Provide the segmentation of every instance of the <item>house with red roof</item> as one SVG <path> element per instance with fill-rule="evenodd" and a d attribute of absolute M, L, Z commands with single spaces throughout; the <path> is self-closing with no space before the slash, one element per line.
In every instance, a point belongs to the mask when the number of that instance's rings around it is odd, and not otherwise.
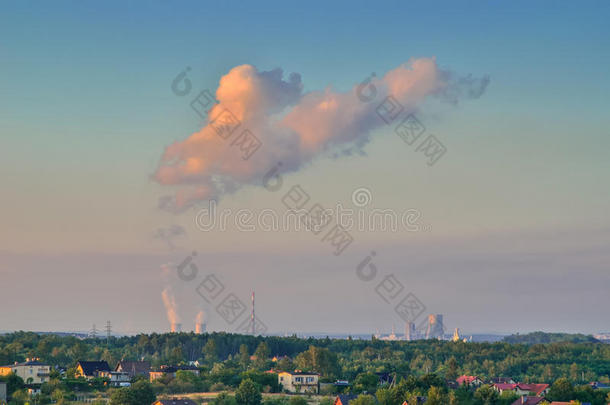
<path fill-rule="evenodd" d="M 503 383 L 493 384 L 494 389 L 496 389 L 500 394 L 504 391 L 511 391 L 520 396 L 526 396 L 530 394 L 530 392 L 534 396 L 541 397 L 547 394 L 549 390 L 549 384 L 531 384 L 521 383 L 511 384 Z"/>
<path fill-rule="evenodd" d="M 514 401 L 511 405 L 545 405 L 550 403 L 545 399 L 546 398 L 536 396 L 522 396 L 522 397 Z"/>
<path fill-rule="evenodd" d="M 483 384 L 484 383 L 480 378 L 476 376 L 472 376 L 462 375 L 456 379 L 457 384 L 460 386 L 465 384 L 471 386 L 477 387 Z"/>

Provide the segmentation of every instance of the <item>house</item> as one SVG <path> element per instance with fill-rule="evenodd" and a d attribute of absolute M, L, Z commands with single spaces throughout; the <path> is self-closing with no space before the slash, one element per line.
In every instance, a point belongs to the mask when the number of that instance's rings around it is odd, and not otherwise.
<path fill-rule="evenodd" d="M 516 383 L 512 378 L 508 377 L 496 377 L 489 380 L 490 384 L 514 384 Z"/>
<path fill-rule="evenodd" d="M 590 403 L 586 402 L 581 402 L 574 400 L 572 401 L 567 402 L 559 401 L 554 401 L 549 403 L 549 405 L 591 405 Z"/>
<path fill-rule="evenodd" d="M 472 376 L 462 375 L 456 379 L 457 384 L 460 386 L 465 384 L 470 386 L 477 387 L 483 384 L 482 380 L 476 376 Z"/>
<path fill-rule="evenodd" d="M 176 375 L 177 371 L 187 371 L 192 373 L 198 376 L 200 372 L 198 368 L 194 366 L 183 365 L 177 366 L 172 366 L 162 365 L 159 369 L 155 370 L 151 370 L 149 373 L 149 379 L 151 383 L 157 379 L 167 376 L 169 376 L 173 379 Z"/>
<path fill-rule="evenodd" d="M 282 387 L 283 390 L 293 393 L 319 393 L 319 374 L 315 373 L 307 373 L 299 371 L 293 372 L 280 372 L 278 375 L 278 382 Z"/>
<path fill-rule="evenodd" d="M 109 379 L 110 386 L 117 387 L 125 387 L 130 385 L 131 378 L 127 372 L 109 371 L 100 371 L 97 375 L 101 378 L 105 378 Z"/>
<path fill-rule="evenodd" d="M 527 395 L 532 392 L 535 396 L 543 396 L 547 394 L 550 388 L 549 384 L 532 384 L 516 383 L 516 393 L 519 395 Z"/>
<path fill-rule="evenodd" d="M 99 377 L 101 372 L 111 372 L 110 367 L 106 361 L 78 361 L 75 374 L 75 377 L 78 378 L 82 377 L 88 379 L 88 380 Z"/>
<path fill-rule="evenodd" d="M 541 405 L 545 404 L 545 405 L 549 403 L 545 398 L 537 396 L 522 396 L 522 397 L 514 401 L 511 405 Z"/>
<path fill-rule="evenodd" d="M 12 373 L 22 378 L 26 384 L 41 384 L 50 381 L 50 365 L 45 364 L 40 362 L 38 358 L 27 358 L 25 362 L 4 366 L 0 367 L 0 376 Z"/>
<path fill-rule="evenodd" d="M 494 389 L 500 393 L 500 394 L 504 391 L 511 391 L 520 396 L 526 396 L 531 393 L 539 397 L 543 396 L 547 394 L 549 390 L 549 384 L 527 384 L 523 383 L 509 384 L 498 383 L 493 385 Z"/>
<path fill-rule="evenodd" d="M 158 400 L 151 405 L 197 405 L 197 403 L 190 399 L 186 398 L 173 398 L 171 399 L 166 399 Z"/>
<path fill-rule="evenodd" d="M 115 372 L 124 372 L 128 374 L 131 379 L 137 376 L 144 376 L 148 377 L 151 367 L 150 362 L 146 361 L 120 361 L 115 368 Z"/>
<path fill-rule="evenodd" d="M 357 398 L 357 395 L 338 395 L 335 400 L 334 405 L 349 405 L 349 401 Z"/>
<path fill-rule="evenodd" d="M 591 382 L 589 385 L 594 389 L 605 389 L 610 390 L 610 385 L 605 383 L 599 382 Z"/>

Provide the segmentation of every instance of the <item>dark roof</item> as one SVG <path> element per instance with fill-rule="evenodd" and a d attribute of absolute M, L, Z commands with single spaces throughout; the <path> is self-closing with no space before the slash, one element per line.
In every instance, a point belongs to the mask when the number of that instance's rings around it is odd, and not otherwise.
<path fill-rule="evenodd" d="M 15 363 L 10 365 L 1 366 L 1 367 L 5 367 L 24 366 L 47 366 L 49 365 L 36 360 L 32 360 L 30 361 L 23 362 L 19 363 Z"/>
<path fill-rule="evenodd" d="M 349 394 L 351 395 L 338 395 L 336 399 L 335 400 L 335 404 L 337 404 L 337 400 L 340 400 L 341 404 L 344 405 L 348 405 L 350 400 L 356 399 L 357 397 L 357 395 L 353 395 Z"/>
<path fill-rule="evenodd" d="M 76 364 L 81 366 L 85 375 L 88 376 L 93 376 L 97 372 L 102 371 L 106 371 L 111 372 L 110 367 L 106 361 L 80 361 Z"/>
<path fill-rule="evenodd" d="M 150 371 L 150 362 L 146 361 L 121 361 L 116 365 L 115 371 L 119 371 L 119 369 L 130 374 L 132 376 L 146 374 Z"/>
<path fill-rule="evenodd" d="M 297 371 L 291 372 L 287 371 L 289 372 L 285 372 L 294 376 L 305 375 L 319 375 L 321 374 L 313 372 L 309 372 Z"/>
<path fill-rule="evenodd" d="M 172 399 L 165 399 L 156 401 L 153 405 L 158 405 L 156 404 L 163 405 L 198 405 L 193 401 L 187 398 L 174 398 Z"/>
<path fill-rule="evenodd" d="M 545 398 L 536 396 L 525 396 L 523 397 L 518 399 L 514 401 L 511 405 L 536 405 L 545 400 Z"/>

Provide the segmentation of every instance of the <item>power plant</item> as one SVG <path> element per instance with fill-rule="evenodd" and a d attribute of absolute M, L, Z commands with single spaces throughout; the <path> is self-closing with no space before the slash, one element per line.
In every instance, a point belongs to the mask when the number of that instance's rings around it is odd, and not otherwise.
<path fill-rule="evenodd" d="M 202 310 L 197 314 L 195 326 L 195 333 L 200 334 L 206 333 L 205 314 L 206 313 Z"/>
<path fill-rule="evenodd" d="M 407 322 L 405 326 L 405 340 L 409 341 L 417 339 L 416 338 L 416 327 L 414 322 Z"/>
<path fill-rule="evenodd" d="M 430 314 L 428 317 L 428 325 L 426 333 L 426 339 L 440 339 L 444 338 L 444 334 L 443 315 L 441 314 Z"/>

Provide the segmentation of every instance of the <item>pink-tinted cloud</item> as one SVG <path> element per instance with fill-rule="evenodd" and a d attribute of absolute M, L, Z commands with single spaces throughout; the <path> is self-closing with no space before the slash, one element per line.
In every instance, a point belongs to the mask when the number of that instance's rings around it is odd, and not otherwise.
<path fill-rule="evenodd" d="M 439 69 L 434 58 L 423 58 L 413 60 L 389 71 L 382 78 L 373 78 L 367 86 L 375 91 L 375 103 L 364 102 L 356 93 L 362 86 L 355 85 L 351 92 L 336 92 L 330 88 L 303 94 L 300 75 L 292 73 L 285 81 L 281 69 L 261 73 L 252 65 L 237 66 L 221 78 L 216 94 L 217 103 L 209 112 L 210 122 L 198 132 L 166 148 L 154 177 L 160 184 L 187 186 L 175 194 L 161 199 L 159 207 L 170 210 L 183 210 L 195 201 L 219 197 L 244 185 L 259 183 L 264 174 L 280 160 L 284 171 L 296 171 L 322 152 L 336 150 L 348 151 L 361 147 L 368 142 L 372 131 L 385 124 L 375 111 L 375 107 L 390 95 L 399 101 L 407 112 L 412 112 L 429 96 L 440 96 L 455 102 L 461 97 L 478 97 L 485 89 L 488 81 L 468 78 L 455 80 L 451 73 Z M 249 159 L 245 159 L 235 146 L 235 139 L 247 129 L 263 143 Z M 228 110 L 241 124 L 225 140 L 214 130 L 214 121 Z"/>

